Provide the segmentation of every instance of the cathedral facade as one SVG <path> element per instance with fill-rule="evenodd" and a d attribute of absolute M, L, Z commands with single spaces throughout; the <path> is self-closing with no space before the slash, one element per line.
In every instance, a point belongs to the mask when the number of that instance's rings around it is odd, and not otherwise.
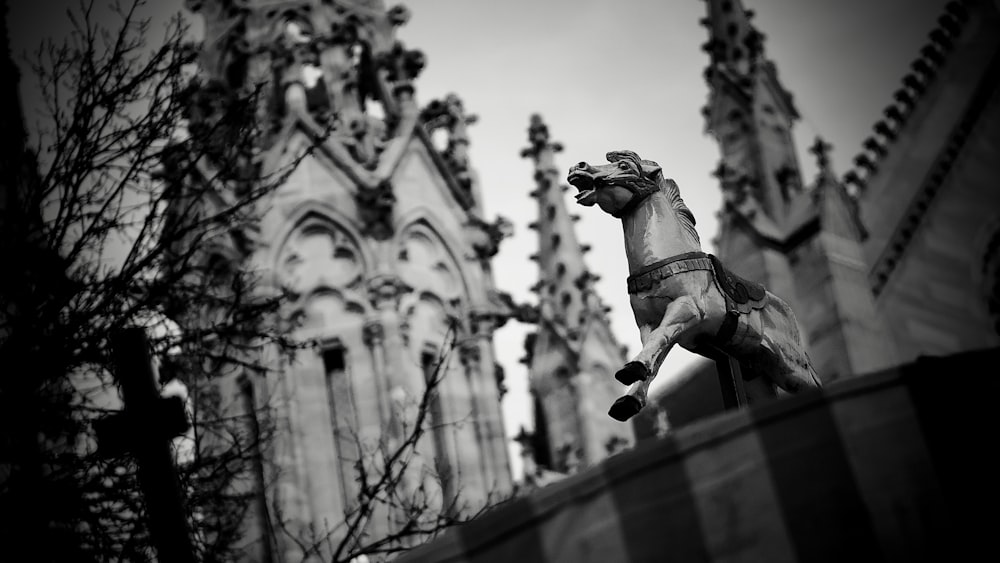
<path fill-rule="evenodd" d="M 223 398 L 248 409 L 268 405 L 276 430 L 257 484 L 263 497 L 244 529 L 248 553 L 289 553 L 297 548 L 292 538 L 336 546 L 363 497 L 362 489 L 388 471 L 386 459 L 405 445 L 422 419 L 427 430 L 407 453 L 407 465 L 393 494 L 420 496 L 423 508 L 449 516 L 468 515 L 511 493 L 512 482 L 500 407 L 501 387 L 491 334 L 510 314 L 493 285 L 490 263 L 505 232 L 505 221 L 485 219 L 478 183 L 466 159 L 466 125 L 473 121 L 454 95 L 417 107 L 414 82 L 423 65 L 422 55 L 395 40 L 395 28 L 407 20 L 405 7 L 387 9 L 381 1 L 303 2 L 188 2 L 188 8 L 202 17 L 205 33 L 201 59 L 206 81 L 223 89 L 262 88 L 258 118 L 270 126 L 260 161 L 264 171 L 285 170 L 288 178 L 262 203 L 260 227 L 248 262 L 261 273 L 264 289 L 286 292 L 290 300 L 283 315 L 297 340 L 313 344 L 266 374 L 241 377 L 239 384 L 226 385 Z M 404 501 L 378 509 L 367 532 L 374 537 L 391 531 L 409 505 Z M 431 140 L 435 133 L 447 140 L 441 147 Z"/>

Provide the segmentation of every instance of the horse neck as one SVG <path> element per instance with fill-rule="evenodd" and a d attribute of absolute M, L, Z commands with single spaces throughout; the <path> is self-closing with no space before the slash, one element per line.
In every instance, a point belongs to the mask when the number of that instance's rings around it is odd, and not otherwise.
<path fill-rule="evenodd" d="M 700 242 L 687 230 L 664 189 L 650 195 L 632 212 L 622 219 L 626 251 L 630 274 L 655 262 L 681 254 L 701 250 Z"/>

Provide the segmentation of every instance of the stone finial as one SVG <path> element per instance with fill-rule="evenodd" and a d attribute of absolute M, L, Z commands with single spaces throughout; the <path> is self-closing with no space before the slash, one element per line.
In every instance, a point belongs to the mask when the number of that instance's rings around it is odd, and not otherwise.
<path fill-rule="evenodd" d="M 408 22 L 411 16 L 409 9 L 405 6 L 401 5 L 395 5 L 387 11 L 386 16 L 390 24 L 394 26 L 401 26 Z"/>
<path fill-rule="evenodd" d="M 816 157 L 818 167 L 821 174 L 831 174 L 829 155 L 832 145 L 826 142 L 819 136 L 817 136 L 813 144 L 808 150 Z"/>
<path fill-rule="evenodd" d="M 426 64 L 425 57 L 421 51 L 407 49 L 403 47 L 402 43 L 397 41 L 391 50 L 380 55 L 377 60 L 377 65 L 386 71 L 388 81 L 394 84 L 397 91 L 404 89 L 412 92 L 412 83 Z"/>
<path fill-rule="evenodd" d="M 469 139 L 467 132 L 467 126 L 475 123 L 479 118 L 473 114 L 467 114 L 459 97 L 454 94 L 448 94 L 443 99 L 431 101 L 420 113 L 420 118 L 429 133 L 444 127 L 448 133 L 447 146 L 439 152 L 446 165 L 452 173 L 463 190 L 471 197 L 475 180 L 469 161 L 468 153 Z"/>
<path fill-rule="evenodd" d="M 529 431 L 522 425 L 518 433 L 512 437 L 512 441 L 519 444 L 522 449 L 522 455 L 528 455 L 533 457 L 533 447 L 535 439 L 534 433 Z"/>
<path fill-rule="evenodd" d="M 469 232 L 473 239 L 472 246 L 479 260 L 489 260 L 498 253 L 500 244 L 504 239 L 513 235 L 513 224 L 503 216 L 497 216 L 494 222 L 490 223 L 473 215 L 467 224 L 470 228 Z"/>
<path fill-rule="evenodd" d="M 721 181 L 726 179 L 735 171 L 720 160 L 718 166 L 710 174 Z"/>
<path fill-rule="evenodd" d="M 521 158 L 533 157 L 537 159 L 543 151 L 550 150 L 553 152 L 561 152 L 563 147 L 560 143 L 554 142 L 550 142 L 548 129 L 542 118 L 539 114 L 533 114 L 530 119 L 530 123 L 528 131 L 528 137 L 530 146 L 521 151 Z"/>

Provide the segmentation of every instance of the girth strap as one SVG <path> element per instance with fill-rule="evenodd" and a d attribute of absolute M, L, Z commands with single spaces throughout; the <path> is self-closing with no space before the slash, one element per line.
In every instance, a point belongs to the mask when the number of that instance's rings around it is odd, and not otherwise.
<path fill-rule="evenodd" d="M 659 281 L 679 273 L 700 270 L 714 270 L 711 260 L 705 252 L 689 252 L 658 261 L 642 268 L 627 278 L 627 287 L 629 295 L 650 289 Z"/>

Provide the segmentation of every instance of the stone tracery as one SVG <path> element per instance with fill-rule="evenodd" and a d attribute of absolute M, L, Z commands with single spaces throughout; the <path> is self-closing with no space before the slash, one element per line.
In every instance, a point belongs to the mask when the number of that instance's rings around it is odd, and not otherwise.
<path fill-rule="evenodd" d="M 343 320 L 348 316 L 363 315 L 368 309 L 364 297 L 363 279 L 367 268 L 359 244 L 342 228 L 331 221 L 317 217 L 309 217 L 295 229 L 278 254 L 277 268 L 279 284 L 289 292 L 293 298 L 291 318 L 297 318 L 303 327 L 312 330 L 322 330 L 338 322 L 338 315 Z"/>
<path fill-rule="evenodd" d="M 416 222 L 405 228 L 399 237 L 396 255 L 400 278 L 408 285 L 419 292 L 425 292 L 438 296 L 443 302 L 456 305 L 465 299 L 465 290 L 459 266 L 441 239 L 431 227 L 423 222 Z"/>

